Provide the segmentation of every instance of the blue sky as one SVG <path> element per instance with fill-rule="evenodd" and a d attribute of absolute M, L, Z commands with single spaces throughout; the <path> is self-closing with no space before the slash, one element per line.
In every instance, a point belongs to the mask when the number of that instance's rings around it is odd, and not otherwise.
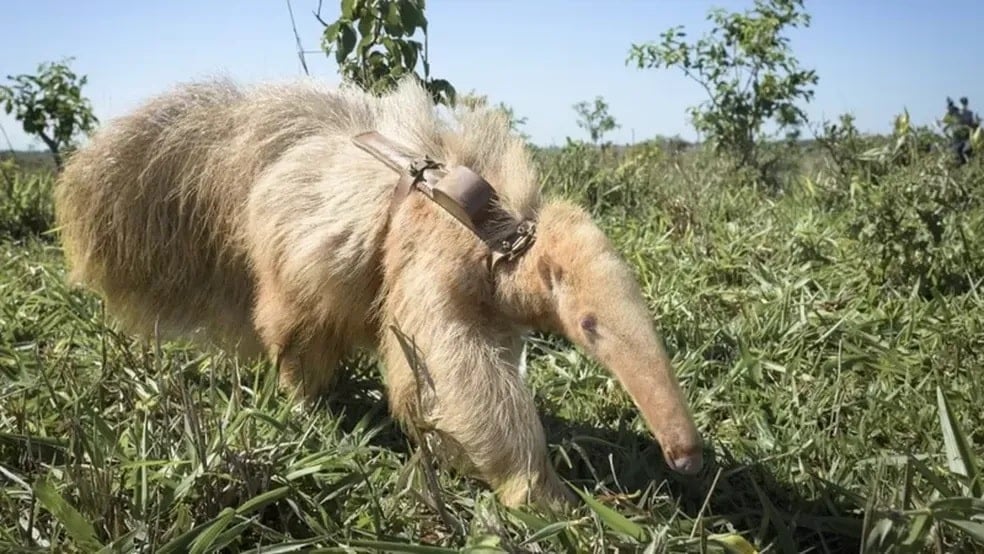
<path fill-rule="evenodd" d="M 428 0 L 426 12 L 431 25 L 430 52 L 433 75 L 449 79 L 461 92 L 475 90 L 510 105 L 528 120 L 525 130 L 540 144 L 562 144 L 566 136 L 587 138 L 577 124 L 572 104 L 602 95 L 621 126 L 607 138 L 619 142 L 664 135 L 696 136 L 687 118 L 686 107 L 704 100 L 700 89 L 675 70 L 639 70 L 624 63 L 631 43 L 657 39 L 662 30 L 680 23 L 695 37 L 706 30 L 705 14 L 712 5 L 737 10 L 752 6 L 752 0 Z M 86 91 L 102 121 L 124 113 L 145 98 L 182 81 L 223 73 L 245 83 L 301 75 L 285 0 L 172 0 L 167 2 L 86 0 L 7 1 L 0 24 L 0 76 L 33 71 L 39 62 L 74 56 L 73 68 L 90 76 Z M 915 123 L 930 124 L 941 116 L 946 96 L 969 95 L 972 109 L 984 102 L 984 73 L 974 39 L 984 23 L 984 3 L 971 0 L 806 0 L 813 21 L 809 29 L 789 32 L 795 54 L 804 66 L 816 69 L 821 79 L 807 111 L 814 120 L 852 111 L 862 131 L 888 131 L 893 116 L 907 107 Z M 304 47 L 317 50 L 322 26 L 311 15 L 319 0 L 291 0 Z M 332 83 L 339 82 L 333 60 L 316 53 L 307 56 L 310 71 Z M 0 111 L 0 121 L 17 149 L 30 144 L 17 122 Z M 323 14 L 328 20 L 337 16 L 338 0 L 324 0 Z"/>

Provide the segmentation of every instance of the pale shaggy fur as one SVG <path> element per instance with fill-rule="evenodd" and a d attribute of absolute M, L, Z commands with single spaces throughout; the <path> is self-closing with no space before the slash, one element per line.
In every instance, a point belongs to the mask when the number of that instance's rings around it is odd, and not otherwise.
<path fill-rule="evenodd" d="M 410 79 L 380 98 L 352 88 L 330 89 L 311 80 L 243 88 L 218 79 L 178 87 L 106 126 L 69 160 L 56 188 L 56 213 L 72 278 L 100 292 L 112 312 L 133 332 L 149 334 L 158 326 L 165 336 L 196 336 L 252 355 L 264 353 L 280 362 L 283 380 L 311 398 L 329 388 L 339 361 L 359 347 L 377 349 L 383 362 L 390 407 L 402 423 L 434 429 L 448 458 L 487 481 L 507 504 L 570 498 L 548 461 L 542 428 L 520 372 L 524 334 L 535 328 L 561 333 L 598 358 L 625 386 L 659 440 L 670 465 L 686 473 L 700 468 L 700 440 L 636 283 L 618 253 L 583 211 L 565 202 L 544 203 L 527 152 L 498 111 L 461 111 L 450 122 L 439 118 L 426 91 Z M 420 194 L 412 194 L 391 217 L 389 211 L 396 173 L 352 144 L 354 134 L 375 130 L 419 153 L 474 169 L 496 187 L 505 213 L 538 221 L 538 241 L 523 257 L 490 275 L 485 264 L 486 247 L 458 222 Z M 420 391 L 391 325 L 412 337 L 419 349 L 426 383 Z"/>

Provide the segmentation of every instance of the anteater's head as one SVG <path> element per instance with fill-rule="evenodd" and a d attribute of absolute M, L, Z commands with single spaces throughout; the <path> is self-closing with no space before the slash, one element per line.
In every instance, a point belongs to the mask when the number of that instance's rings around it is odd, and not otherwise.
<path fill-rule="evenodd" d="M 504 268 L 498 276 L 500 301 L 513 316 L 536 328 L 562 334 L 607 368 L 625 388 L 659 443 L 670 468 L 682 474 L 694 474 L 703 467 L 702 443 L 670 362 L 634 274 L 610 241 L 583 210 L 565 202 L 551 202 L 542 209 L 538 217 L 536 242 L 513 266 Z"/>

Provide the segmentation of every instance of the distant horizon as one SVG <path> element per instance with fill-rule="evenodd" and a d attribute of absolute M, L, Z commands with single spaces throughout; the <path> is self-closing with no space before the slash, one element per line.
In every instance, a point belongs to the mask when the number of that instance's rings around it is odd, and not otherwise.
<path fill-rule="evenodd" d="M 681 24 L 692 41 L 708 30 L 707 11 L 714 5 L 737 11 L 752 7 L 752 0 L 593 2 L 589 0 L 542 0 L 520 3 L 515 0 L 429 0 L 426 11 L 430 27 L 429 46 L 433 77 L 448 79 L 460 93 L 479 92 L 493 103 L 504 102 L 529 121 L 521 128 L 538 147 L 562 146 L 568 137 L 587 141 L 587 133 L 577 126 L 573 104 L 602 95 L 620 127 L 603 138 L 619 145 L 675 135 L 689 142 L 699 142 L 686 109 L 707 99 L 701 89 L 675 69 L 641 70 L 625 64 L 631 44 L 657 40 L 664 29 Z M 74 57 L 73 70 L 90 78 L 82 93 L 91 100 L 101 126 L 177 83 L 222 74 L 244 84 L 302 76 L 286 2 L 243 1 L 228 5 L 177 0 L 166 5 L 95 0 L 87 3 L 40 0 L 8 6 L 0 31 L 6 43 L 0 54 L 0 77 L 34 72 L 38 63 Z M 944 114 L 946 97 L 967 96 L 975 112 L 984 81 L 974 62 L 976 22 L 984 12 L 984 5 L 962 0 L 940 4 L 923 0 L 906 2 L 829 0 L 804 2 L 813 22 L 807 29 L 789 29 L 790 47 L 802 67 L 815 69 L 820 77 L 813 102 L 801 104 L 816 129 L 823 120 L 834 121 L 843 113 L 852 113 L 861 132 L 876 135 L 890 133 L 894 117 L 908 110 L 913 125 L 934 127 Z M 322 25 L 312 16 L 319 0 L 290 0 L 302 43 L 307 51 L 319 50 Z M 340 81 L 334 59 L 316 51 L 305 56 L 312 75 L 335 85 Z M 0 110 L 0 122 L 16 150 L 45 147 L 23 133 L 20 123 Z M 338 1 L 324 2 L 322 14 L 329 21 L 338 16 Z M 495 42 L 482 40 L 476 21 L 495 31 Z M 46 35 L 39 40 L 33 21 L 44 21 Z"/>
<path fill-rule="evenodd" d="M 603 141 L 616 148 L 625 148 L 649 142 L 667 141 L 678 139 L 693 147 L 705 144 L 704 140 L 692 140 L 677 136 L 654 135 L 643 139 L 638 139 L 634 142 L 625 142 Z M 0 144 L 0 156 L 11 153 L 19 155 L 27 154 L 52 155 L 48 148 L 40 142 L 27 144 L 24 148 L 16 148 L 12 151 L 8 148 L 4 138 L 4 143 Z M 864 138 L 883 138 L 891 136 L 892 129 L 888 128 L 879 133 L 859 132 Z M 560 149 L 566 145 L 566 141 L 556 144 L 539 144 L 532 141 L 527 141 L 538 149 Z M 793 141 L 800 144 L 816 142 L 817 138 L 805 135 Z M 568 137 L 572 140 L 581 142 L 591 145 L 591 140 L 586 137 Z M 774 137 L 766 142 L 777 143 L 784 142 L 783 137 Z"/>

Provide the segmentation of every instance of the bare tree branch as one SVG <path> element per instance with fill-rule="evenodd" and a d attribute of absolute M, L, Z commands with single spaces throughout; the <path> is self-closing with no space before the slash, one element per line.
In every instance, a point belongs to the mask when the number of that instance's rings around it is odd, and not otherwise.
<path fill-rule="evenodd" d="M 297 28 L 290 0 L 286 0 L 288 10 L 295 39 L 297 48 L 297 54 L 302 67 L 305 74 L 309 76 L 310 74 L 307 66 L 301 41 Z M 320 9 L 320 1 L 319 3 L 319 11 Z"/>
<path fill-rule="evenodd" d="M 330 25 L 323 19 L 321 15 L 322 7 L 322 1 L 324 0 L 319 0 L 317 10 L 313 13 L 316 19 L 325 27 Z"/>

